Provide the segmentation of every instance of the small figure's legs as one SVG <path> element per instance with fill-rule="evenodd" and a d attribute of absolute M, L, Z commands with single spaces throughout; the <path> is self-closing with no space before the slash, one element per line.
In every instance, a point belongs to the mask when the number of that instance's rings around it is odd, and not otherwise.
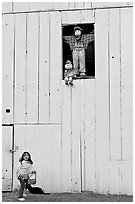
<path fill-rule="evenodd" d="M 66 76 L 64 80 L 66 85 L 68 85 L 68 76 L 67 78 Z"/>
<path fill-rule="evenodd" d="M 73 77 L 69 77 L 68 85 L 69 83 L 69 85 L 73 85 Z"/>

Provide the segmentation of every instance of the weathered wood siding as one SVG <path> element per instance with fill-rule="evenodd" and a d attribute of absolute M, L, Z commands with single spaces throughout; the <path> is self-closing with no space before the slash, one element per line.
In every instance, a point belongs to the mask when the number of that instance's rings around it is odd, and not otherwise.
<path fill-rule="evenodd" d="M 111 8 L 126 7 L 133 6 L 133 2 L 3 2 L 2 7 L 2 11 L 3 13 L 18 12 L 23 12 L 48 11 L 55 11 L 59 10 L 60 11 L 65 10 L 86 9 L 86 10 L 89 9 L 106 8 Z"/>
<path fill-rule="evenodd" d="M 18 165 L 18 159 L 24 150 L 28 150 L 32 155 L 37 173 L 37 184 L 48 192 L 82 191 L 87 190 L 98 192 L 111 193 L 121 193 L 132 194 L 132 115 L 132 66 L 132 37 L 133 30 L 132 20 L 132 10 L 131 3 L 118 3 L 107 4 L 83 2 L 76 3 L 72 2 L 66 3 L 7 3 L 3 3 L 3 36 L 3 125 L 13 125 L 14 146 L 18 146 L 18 150 L 14 154 L 14 189 L 19 184 L 15 176 L 15 172 Z M 62 79 L 62 24 L 76 24 L 79 23 L 95 23 L 95 79 L 75 80 L 73 87 L 67 87 Z M 6 131 L 10 127 L 4 127 L 3 138 Z M 5 113 L 7 108 L 11 109 L 10 113 Z M 58 11 L 61 5 L 61 12 Z M 41 11 L 39 12 L 29 12 L 31 11 Z"/>
<path fill-rule="evenodd" d="M 11 155 L 10 151 L 12 148 L 12 139 L 13 127 L 11 126 L 7 126 L 9 127 L 2 127 L 2 191 L 11 191 L 12 189 L 12 153 Z"/>
<path fill-rule="evenodd" d="M 2 73 L 2 91 L 3 95 L 2 100 L 2 123 L 11 124 L 13 123 L 13 84 L 14 60 L 14 16 L 12 15 L 6 15 L 3 19 L 3 23 L 2 36 L 4 36 L 2 42 L 2 59 L 3 57 L 2 64 L 3 68 Z M 10 111 L 8 114 L 5 109 L 9 109 Z"/>

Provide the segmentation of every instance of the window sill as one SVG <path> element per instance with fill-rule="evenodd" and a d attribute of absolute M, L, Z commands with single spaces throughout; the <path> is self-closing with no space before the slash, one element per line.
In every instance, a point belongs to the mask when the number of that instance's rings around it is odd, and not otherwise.
<path fill-rule="evenodd" d="M 81 79 L 95 79 L 95 76 L 80 76 L 76 77 L 73 77 L 74 80 Z"/>

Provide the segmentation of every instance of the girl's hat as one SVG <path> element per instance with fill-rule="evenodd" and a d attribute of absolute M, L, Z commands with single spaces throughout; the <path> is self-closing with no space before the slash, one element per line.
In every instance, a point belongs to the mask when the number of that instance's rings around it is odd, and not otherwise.
<path fill-rule="evenodd" d="M 71 64 L 71 62 L 72 61 L 68 60 L 67 59 L 66 64 Z"/>

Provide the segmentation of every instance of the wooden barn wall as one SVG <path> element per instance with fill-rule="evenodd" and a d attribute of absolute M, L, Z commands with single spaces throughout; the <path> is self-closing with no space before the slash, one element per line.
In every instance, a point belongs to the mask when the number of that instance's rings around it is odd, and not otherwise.
<path fill-rule="evenodd" d="M 126 7 L 133 6 L 133 2 L 3 2 L 2 5 L 2 11 L 3 13 L 18 12 L 25 12 L 42 11 L 55 11 L 59 10 L 60 11 L 65 10 L 86 9 L 109 8 Z"/>
<path fill-rule="evenodd" d="M 14 146 L 18 146 L 18 150 L 14 154 L 14 189 L 19 184 L 15 176 L 15 171 L 17 167 L 20 154 L 25 150 L 31 151 L 37 173 L 37 185 L 41 186 L 45 191 L 50 192 L 81 191 L 87 190 L 106 193 L 121 193 L 132 194 L 132 96 L 132 39 L 132 17 L 132 8 L 98 9 L 89 10 L 40 12 L 7 14 L 3 15 L 3 124 L 14 124 Z M 95 23 L 95 54 L 96 58 L 95 73 L 95 79 L 79 80 L 75 80 L 73 88 L 65 85 L 62 79 L 62 24 L 66 24 L 85 23 Z M 23 3 L 24 7 L 19 7 L 18 3 L 8 3 L 6 9 L 19 11 L 20 8 L 27 11 L 27 4 Z M 84 2 L 77 5 L 84 9 Z M 29 9 L 34 8 L 35 4 L 29 4 Z M 6 108 L 10 108 L 10 113 L 6 113 Z M 71 7 L 74 8 L 75 4 L 71 2 Z M 9 128 L 4 126 L 4 133 L 6 128 Z M 63 4 L 66 10 L 66 4 Z M 94 7 L 94 3 L 90 5 Z"/>

